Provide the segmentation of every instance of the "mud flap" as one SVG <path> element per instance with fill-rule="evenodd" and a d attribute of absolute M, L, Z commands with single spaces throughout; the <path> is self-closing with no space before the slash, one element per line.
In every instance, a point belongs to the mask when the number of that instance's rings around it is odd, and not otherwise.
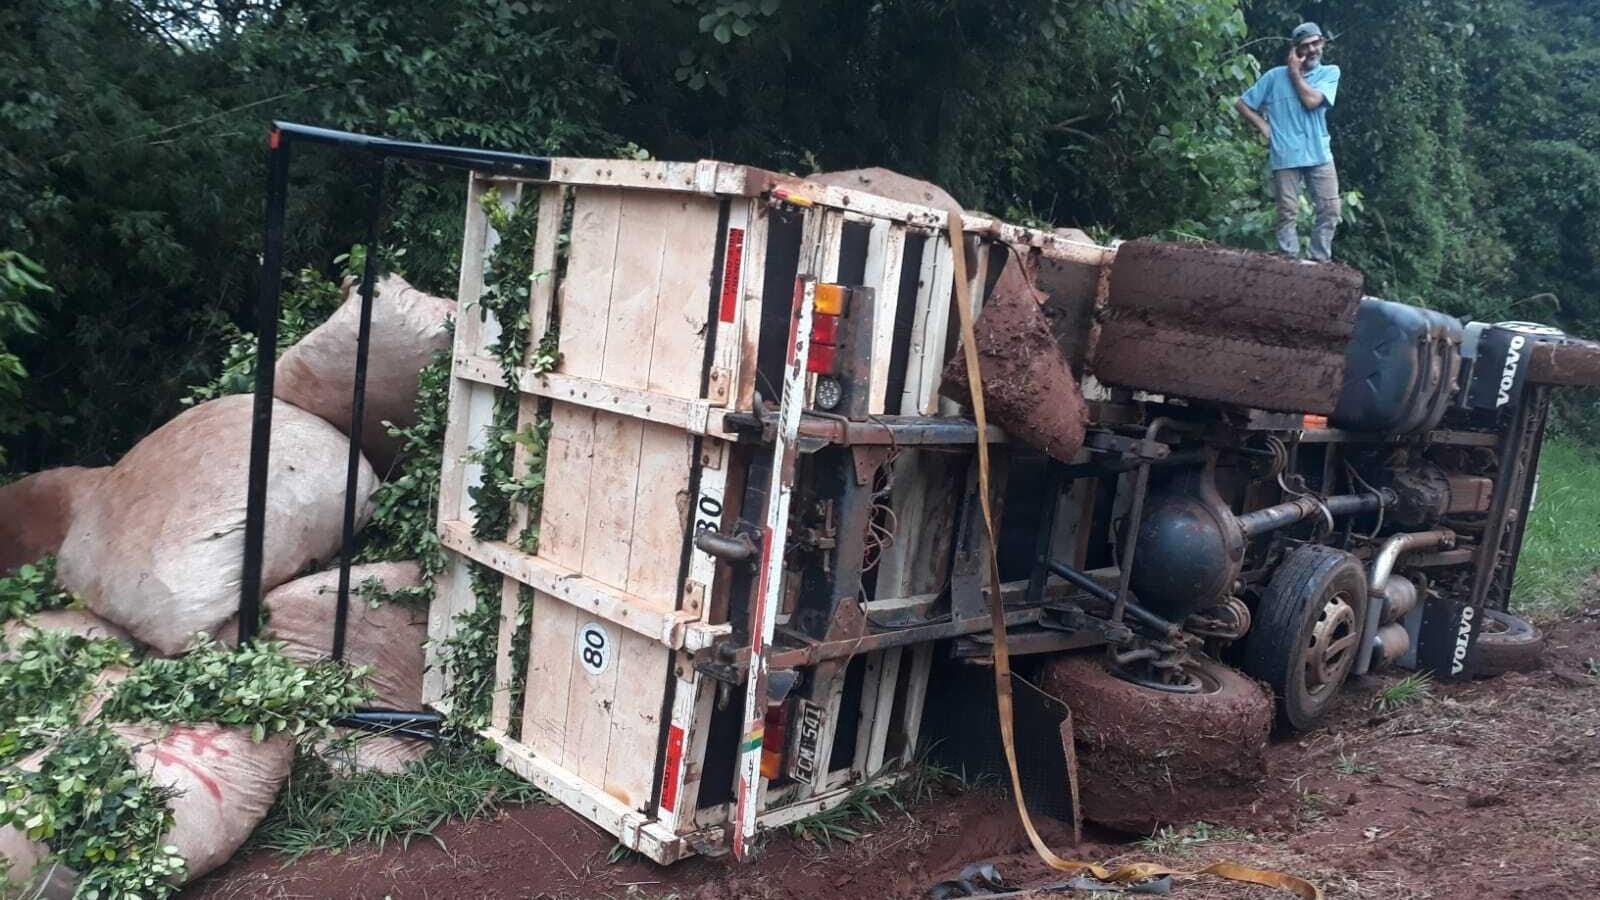
<path fill-rule="evenodd" d="M 937 664 L 930 678 L 930 696 L 938 696 L 941 702 L 929 705 L 924 715 L 923 732 L 929 742 L 929 761 L 962 776 L 969 782 L 980 779 L 1003 784 L 1010 780 L 994 693 L 993 670 L 988 666 L 952 660 Z M 1071 714 L 1065 702 L 1015 677 L 1014 727 L 1023 795 L 1030 810 L 1073 824 L 1074 844 L 1081 835 L 1081 817 Z"/>
<path fill-rule="evenodd" d="M 1433 596 L 1423 605 L 1419 630 L 1416 640 L 1416 666 L 1421 671 L 1427 672 L 1437 679 L 1467 679 L 1472 671 L 1471 661 L 1483 614 L 1468 603 L 1454 598 Z"/>

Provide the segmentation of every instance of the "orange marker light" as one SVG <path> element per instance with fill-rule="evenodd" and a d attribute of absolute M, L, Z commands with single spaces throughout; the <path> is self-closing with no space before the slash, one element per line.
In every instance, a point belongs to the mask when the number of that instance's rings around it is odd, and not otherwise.
<path fill-rule="evenodd" d="M 836 284 L 818 284 L 815 288 L 815 304 L 814 308 L 816 313 L 837 316 L 844 315 L 847 292 L 844 286 Z"/>

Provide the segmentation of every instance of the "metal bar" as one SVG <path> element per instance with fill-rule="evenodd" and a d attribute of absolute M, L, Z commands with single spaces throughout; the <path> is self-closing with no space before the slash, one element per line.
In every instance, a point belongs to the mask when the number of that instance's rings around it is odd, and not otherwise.
<path fill-rule="evenodd" d="M 368 361 L 370 348 L 373 305 L 373 291 L 379 247 L 379 219 L 381 214 L 386 163 L 381 159 L 374 159 L 370 164 L 371 182 L 369 186 L 366 226 L 366 248 L 360 292 L 361 303 L 356 355 L 342 527 L 341 552 L 331 657 L 336 661 L 343 661 L 348 617 L 351 562 L 355 547 L 354 539 L 358 475 L 362 458 L 361 449 Z"/>
<path fill-rule="evenodd" d="M 1027 605 L 1035 605 L 1041 602 L 1048 577 L 1047 565 L 1053 541 L 1056 515 L 1062 500 L 1063 485 L 1070 486 L 1071 480 L 1062 478 L 1063 465 L 1047 457 L 1045 486 L 1042 492 L 1044 505 L 1039 521 L 1034 560 L 1027 589 L 1026 598 Z"/>
<path fill-rule="evenodd" d="M 1508 553 L 1502 569 L 1496 576 L 1497 595 L 1492 598 L 1496 608 L 1509 612 L 1510 597 L 1537 486 L 1537 471 L 1545 437 L 1549 408 L 1550 387 L 1541 385 L 1533 389 L 1534 420 L 1528 424 L 1534 435 L 1532 445 L 1528 452 L 1522 474 L 1524 485 L 1518 506 Z"/>
<path fill-rule="evenodd" d="M 1125 534 L 1126 538 L 1117 562 L 1119 569 L 1118 589 L 1114 601 L 1110 621 L 1118 624 L 1122 622 L 1128 602 L 1128 594 L 1144 507 L 1146 499 L 1151 469 L 1151 465 L 1145 461 L 1137 470 L 1133 497 Z M 1153 422 L 1150 430 L 1152 437 L 1157 427 Z"/>
<path fill-rule="evenodd" d="M 1114 606 L 1117 601 L 1117 595 L 1105 588 L 1089 576 L 1060 562 L 1050 561 L 1047 566 L 1051 572 L 1079 587 L 1091 595 Z M 1124 608 L 1126 615 L 1165 636 L 1175 636 L 1180 632 L 1179 626 L 1131 601 L 1125 601 Z"/>
<path fill-rule="evenodd" d="M 241 587 L 238 621 L 238 641 L 241 646 L 254 640 L 259 624 L 264 550 L 264 532 L 281 282 L 284 223 L 290 148 L 276 129 L 269 136 L 268 175 L 262 273 L 256 311 L 258 341 Z"/>
<path fill-rule="evenodd" d="M 551 159 L 543 157 L 497 151 L 401 141 L 349 132 L 279 121 L 274 121 L 274 128 L 286 138 L 350 149 L 364 150 L 380 156 L 546 181 L 550 175 Z"/>

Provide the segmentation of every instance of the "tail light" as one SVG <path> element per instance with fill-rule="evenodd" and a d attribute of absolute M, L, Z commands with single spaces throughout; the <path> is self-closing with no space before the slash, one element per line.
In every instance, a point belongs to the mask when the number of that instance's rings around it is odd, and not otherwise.
<path fill-rule="evenodd" d="M 767 706 L 764 722 L 764 732 L 760 770 L 762 777 L 770 781 L 776 780 L 782 772 L 782 759 L 787 737 L 789 704 L 781 702 Z"/>
<path fill-rule="evenodd" d="M 810 347 L 807 362 L 807 372 L 826 375 L 837 372 L 838 355 L 848 292 L 844 286 L 836 284 L 818 284 L 815 289 L 813 317 Z"/>

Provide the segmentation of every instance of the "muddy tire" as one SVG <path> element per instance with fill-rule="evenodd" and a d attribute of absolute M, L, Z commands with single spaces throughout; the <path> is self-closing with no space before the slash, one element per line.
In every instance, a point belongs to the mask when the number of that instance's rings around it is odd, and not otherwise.
<path fill-rule="evenodd" d="M 1200 244 L 1135 241 L 1119 247 L 1111 272 L 1109 301 L 1093 363 L 1094 374 L 1104 383 L 1226 403 L 1294 412 L 1330 413 L 1336 404 L 1345 372 L 1345 356 L 1360 300 L 1363 277 L 1357 271 L 1338 264 L 1309 264 L 1283 257 Z"/>
<path fill-rule="evenodd" d="M 1253 614 L 1254 623 L 1244 639 L 1240 661 L 1244 671 L 1266 683 L 1274 693 L 1278 725 L 1287 730 L 1308 730 L 1316 725 L 1349 674 L 1357 655 L 1367 606 L 1366 576 L 1361 564 L 1350 553 L 1320 545 L 1305 545 L 1291 552 L 1275 571 Z"/>
<path fill-rule="evenodd" d="M 1194 670 L 1206 687 L 1199 693 L 1173 693 L 1134 684 L 1112 674 L 1098 654 L 1074 654 L 1051 660 L 1044 668 L 1042 688 L 1069 705 L 1074 721 L 1083 818 L 1119 830 L 1148 834 L 1160 825 L 1193 821 L 1252 798 L 1265 774 L 1265 753 L 1271 725 L 1272 702 L 1261 686 L 1232 668 L 1210 660 L 1198 660 Z"/>
<path fill-rule="evenodd" d="M 1513 671 L 1523 672 L 1536 669 L 1540 663 L 1546 638 L 1539 628 L 1525 619 L 1505 612 L 1485 609 L 1484 621 L 1476 642 L 1473 669 L 1473 677 L 1491 677 Z"/>

